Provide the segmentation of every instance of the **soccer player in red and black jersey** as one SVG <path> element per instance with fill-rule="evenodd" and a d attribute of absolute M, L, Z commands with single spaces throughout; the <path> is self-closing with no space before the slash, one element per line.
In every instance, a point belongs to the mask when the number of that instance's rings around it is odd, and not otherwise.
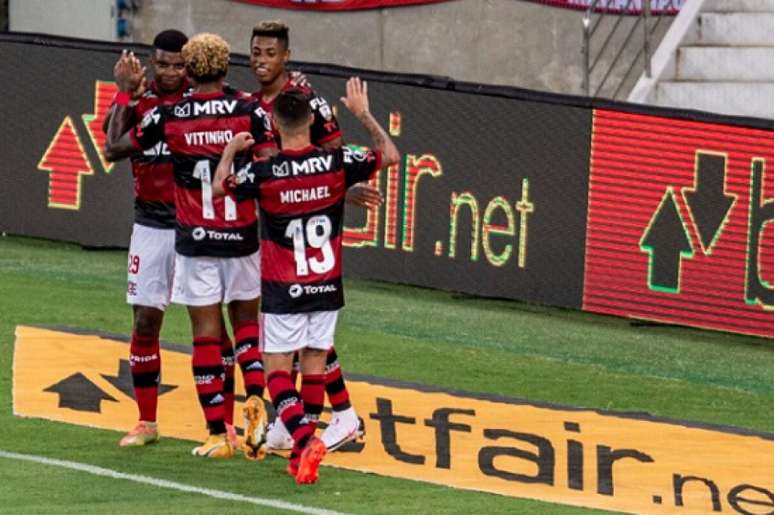
<path fill-rule="evenodd" d="M 355 183 L 367 180 L 383 166 L 389 166 L 399 161 L 399 152 L 389 137 L 369 112 L 367 86 L 354 77 L 347 82 L 347 95 L 341 100 L 370 133 L 375 149 L 362 153 L 344 147 L 328 152 L 310 143 L 310 127 L 314 119 L 307 96 L 297 91 L 284 91 L 276 99 L 274 116 L 284 144 L 279 156 L 257 161 L 241 168 L 236 175 L 230 175 L 235 157 L 255 143 L 250 133 L 240 133 L 227 145 L 217 169 L 214 187 L 215 195 L 227 194 L 238 201 L 249 198 L 258 199 L 261 213 L 262 315 L 262 349 L 268 376 L 268 389 L 278 415 L 294 439 L 288 470 L 298 484 L 317 482 L 319 465 L 327 451 L 324 442 L 313 436 L 324 399 L 324 375 L 328 352 L 333 345 L 338 310 L 344 306 L 341 256 L 345 191 Z M 293 355 L 298 350 L 301 355 L 301 370 L 305 380 L 300 394 L 291 380 Z"/>
<path fill-rule="evenodd" d="M 226 436 L 224 401 L 225 372 L 221 356 L 222 321 L 221 306 L 226 304 L 237 344 L 236 356 L 244 377 L 247 399 L 245 403 L 245 456 L 261 457 L 266 417 L 262 397 L 265 381 L 258 342 L 257 310 L 260 294 L 260 262 L 258 254 L 258 230 L 255 201 L 236 202 L 229 198 L 213 197 L 212 178 L 215 167 L 228 141 L 238 132 L 249 132 L 255 140 L 252 153 L 260 157 L 277 153 L 270 122 L 258 104 L 240 94 L 224 93 L 223 84 L 228 68 L 230 49 L 223 39 L 213 34 L 198 34 L 181 49 L 187 73 L 194 84 L 192 92 L 174 106 L 159 106 L 147 112 L 138 126 L 115 141 L 109 140 L 105 151 L 109 159 L 119 159 L 142 149 L 152 148 L 161 143 L 166 144 L 174 162 L 176 219 L 175 250 L 175 272 L 172 302 L 186 305 L 191 319 L 194 344 L 192 361 L 197 391 L 210 434 L 209 438 L 193 451 L 195 455 L 220 458 L 231 457 L 235 450 Z M 250 160 L 250 153 L 241 152 L 239 160 Z"/>
<path fill-rule="evenodd" d="M 275 100 L 280 93 L 292 89 L 299 89 L 309 100 L 313 121 L 310 128 L 310 140 L 312 144 L 326 150 L 340 149 L 343 143 L 342 134 L 337 120 L 328 102 L 307 85 L 298 86 L 291 78 L 286 68 L 290 55 L 288 26 L 282 21 L 266 21 L 257 24 L 252 31 L 251 40 L 250 65 L 261 87 L 253 95 L 269 115 L 273 112 Z M 335 348 L 331 347 L 327 360 L 325 384 L 333 412 L 330 423 L 323 433 L 322 438 L 329 450 L 334 450 L 363 434 L 360 420 L 350 402 L 349 395 Z M 382 203 L 380 191 L 365 184 L 359 184 L 348 191 L 347 203 L 369 207 Z M 281 423 L 271 424 L 267 437 L 268 447 L 275 449 L 289 449 L 292 445 L 292 439 Z M 274 133 L 281 148 L 281 135 Z"/>
<path fill-rule="evenodd" d="M 174 269 L 174 230 L 175 226 L 174 181 L 171 157 L 164 145 L 160 144 L 153 148 L 131 156 L 135 201 L 135 215 L 129 251 L 127 301 L 133 308 L 133 330 L 130 348 L 130 367 L 139 414 L 139 423 L 119 441 L 121 446 L 141 446 L 158 441 L 157 414 L 158 387 L 161 367 L 159 345 L 159 336 L 165 310 L 170 301 Z M 182 32 L 175 30 L 164 30 L 155 37 L 150 62 L 154 79 L 147 85 L 144 76 L 145 70 L 134 55 L 124 51 L 114 67 L 114 75 L 119 91 L 116 99 L 122 106 L 113 106 L 106 122 L 106 131 L 113 130 L 108 138 L 117 139 L 149 111 L 159 105 L 171 105 L 181 100 L 188 87 L 181 50 L 188 38 Z"/>

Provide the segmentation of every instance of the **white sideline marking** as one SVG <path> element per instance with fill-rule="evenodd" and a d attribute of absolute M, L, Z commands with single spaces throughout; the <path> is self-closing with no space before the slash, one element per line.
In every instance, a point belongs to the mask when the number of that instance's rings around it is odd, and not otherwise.
<path fill-rule="evenodd" d="M 203 495 L 219 499 L 246 503 L 314 515 L 344 515 L 339 512 L 324 509 L 309 507 L 273 499 L 247 496 L 230 492 L 198 487 L 172 481 L 145 476 L 125 473 L 97 466 L 76 462 L 49 458 L 41 456 L 15 453 L 0 450 L 0 458 L 5 458 L 44 464 L 88 473 L 94 475 L 136 482 L 164 488 Z"/>

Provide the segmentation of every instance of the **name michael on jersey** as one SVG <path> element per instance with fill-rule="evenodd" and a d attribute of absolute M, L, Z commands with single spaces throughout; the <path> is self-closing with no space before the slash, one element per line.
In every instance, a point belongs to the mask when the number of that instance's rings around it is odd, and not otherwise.
<path fill-rule="evenodd" d="M 312 188 L 306 188 L 290 190 L 280 192 L 280 200 L 282 204 L 288 204 L 299 203 L 318 200 L 331 197 L 330 191 L 328 186 L 320 186 Z"/>

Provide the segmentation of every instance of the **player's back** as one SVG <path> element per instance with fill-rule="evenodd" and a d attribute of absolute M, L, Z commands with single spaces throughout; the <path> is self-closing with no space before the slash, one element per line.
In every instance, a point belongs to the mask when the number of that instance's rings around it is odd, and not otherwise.
<path fill-rule="evenodd" d="M 262 281 L 264 292 L 263 311 L 269 313 L 288 313 L 339 309 L 343 304 L 343 291 L 341 285 L 341 242 L 345 195 L 349 182 L 343 166 L 344 153 L 341 149 L 330 152 L 309 145 L 306 149 L 295 151 L 285 150 L 275 157 L 249 169 L 260 175 L 258 196 L 261 213 Z"/>
<path fill-rule="evenodd" d="M 259 147 L 273 145 L 271 129 L 267 119 L 258 112 L 259 106 L 255 101 L 236 94 L 215 92 L 211 93 L 192 93 L 173 106 L 164 106 L 158 111 L 150 111 L 143 122 L 143 130 L 163 130 L 163 138 L 173 158 L 175 175 L 175 200 L 177 211 L 177 225 L 176 250 L 183 255 L 196 256 L 232 257 L 249 255 L 258 250 L 256 207 L 253 200 L 237 202 L 230 198 L 213 198 L 212 181 L 217 164 L 225 146 L 235 134 L 245 131 L 253 134 Z M 237 157 L 237 165 L 250 161 L 251 155 L 244 154 Z"/>

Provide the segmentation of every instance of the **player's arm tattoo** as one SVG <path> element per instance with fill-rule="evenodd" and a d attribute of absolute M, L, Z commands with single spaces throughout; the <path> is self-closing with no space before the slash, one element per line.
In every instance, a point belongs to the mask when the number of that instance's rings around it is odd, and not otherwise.
<path fill-rule="evenodd" d="M 397 163 L 400 159 L 400 155 L 396 146 L 390 137 L 369 111 L 363 111 L 357 115 L 357 118 L 369 133 L 375 148 L 382 152 L 383 156 L 382 166 L 387 167 Z"/>

